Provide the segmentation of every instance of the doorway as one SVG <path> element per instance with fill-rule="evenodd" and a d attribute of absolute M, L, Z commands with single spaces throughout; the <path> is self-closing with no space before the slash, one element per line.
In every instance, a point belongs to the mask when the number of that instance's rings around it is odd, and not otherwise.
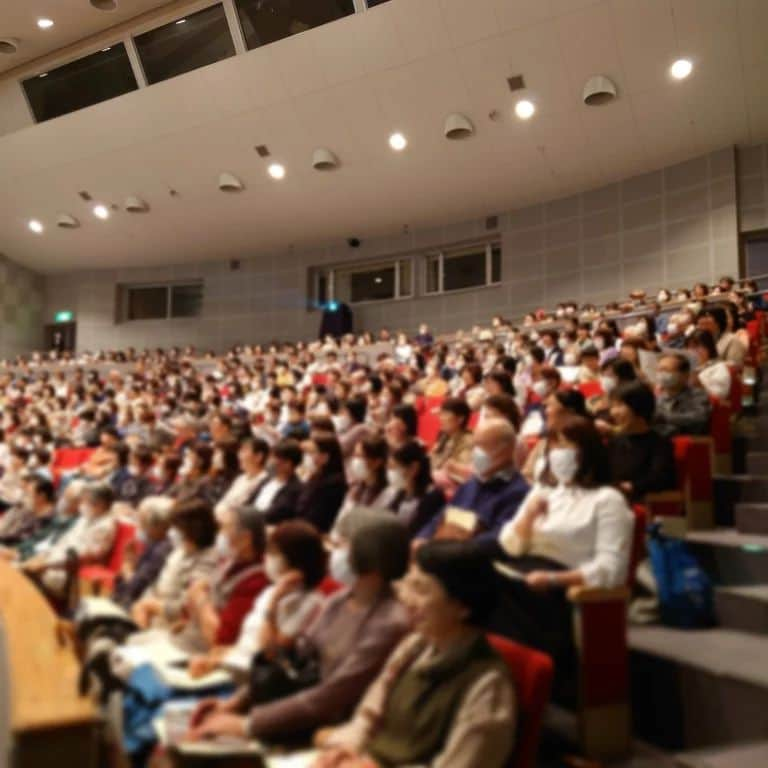
<path fill-rule="evenodd" d="M 74 352 L 76 344 L 76 322 L 63 323 L 47 324 L 45 327 L 45 334 L 44 338 L 46 351 L 55 350 L 60 353 L 67 351 Z"/>

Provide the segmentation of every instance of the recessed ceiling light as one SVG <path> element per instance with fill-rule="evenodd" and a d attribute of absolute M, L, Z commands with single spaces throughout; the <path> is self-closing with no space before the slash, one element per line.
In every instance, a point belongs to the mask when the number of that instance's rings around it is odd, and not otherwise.
<path fill-rule="evenodd" d="M 686 78 L 691 74 L 693 66 L 690 60 L 686 59 L 678 59 L 671 65 L 670 70 L 671 75 L 676 79 L 681 80 Z"/>
<path fill-rule="evenodd" d="M 244 185 L 242 181 L 233 174 L 226 172 L 222 172 L 219 177 L 219 190 L 226 192 L 239 192 L 244 189 Z"/>
<path fill-rule="evenodd" d="M 90 0 L 90 4 L 96 9 L 102 11 L 113 11 L 117 8 L 118 4 L 117 0 Z"/>
<path fill-rule="evenodd" d="M 110 215 L 109 209 L 104 205 L 100 204 L 93 207 L 93 214 L 98 218 L 104 220 L 108 219 Z"/>
<path fill-rule="evenodd" d="M 74 229 L 80 227 L 80 222 L 73 216 L 69 214 L 64 213 L 60 213 L 57 218 L 57 227 L 65 229 Z"/>
<path fill-rule="evenodd" d="M 39 76 L 39 78 L 44 78 L 48 76 L 48 73 L 41 73 Z"/>
<path fill-rule="evenodd" d="M 28 222 L 28 228 L 33 232 L 37 234 L 41 234 L 44 230 L 42 223 L 38 220 L 33 219 Z"/>
<path fill-rule="evenodd" d="M 54 21 L 49 18 L 39 18 L 37 21 L 37 26 L 41 29 L 49 29 L 54 26 Z"/>
<path fill-rule="evenodd" d="M 186 23 L 187 19 L 185 17 L 184 19 L 180 19 L 175 22 L 178 26 L 179 25 Z"/>
<path fill-rule="evenodd" d="M 375 277 L 374 281 L 376 284 L 380 284 L 383 282 L 383 278 L 376 276 L 378 277 Z"/>
<path fill-rule="evenodd" d="M 405 149 L 407 145 L 407 140 L 403 134 L 399 132 L 395 132 L 389 136 L 389 144 L 392 149 L 396 151 L 401 151 Z"/>
<path fill-rule="evenodd" d="M 269 166 L 268 171 L 269 175 L 274 179 L 279 180 L 283 179 L 285 177 L 286 171 L 284 166 L 278 163 L 274 163 Z"/>
<path fill-rule="evenodd" d="M 100 50 L 102 51 L 100 52 L 107 52 L 111 50 L 111 46 Z"/>
<path fill-rule="evenodd" d="M 535 112 L 535 105 L 531 101 L 523 99 L 517 102 L 515 106 L 515 112 L 518 117 L 523 120 L 526 120 L 532 117 Z"/>
<path fill-rule="evenodd" d="M 18 50 L 19 43 L 20 41 L 16 38 L 0 38 L 0 54 L 11 55 L 15 54 Z"/>

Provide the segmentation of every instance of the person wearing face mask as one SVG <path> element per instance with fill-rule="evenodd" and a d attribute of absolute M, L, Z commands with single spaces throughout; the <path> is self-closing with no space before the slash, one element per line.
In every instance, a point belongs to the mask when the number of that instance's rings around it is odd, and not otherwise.
<path fill-rule="evenodd" d="M 561 421 L 559 430 L 552 437 L 546 459 L 547 471 L 532 488 L 515 518 L 504 526 L 498 538 L 496 557 L 517 575 L 504 580 L 498 610 L 490 625 L 492 630 L 549 653 L 557 661 L 568 662 L 572 648 L 572 616 L 566 593 L 568 588 L 578 586 L 609 588 L 620 586 L 626 582 L 634 521 L 633 515 L 621 493 L 610 486 L 609 462 L 602 439 L 590 421 L 578 416 L 567 416 Z"/>
<path fill-rule="evenodd" d="M 352 456 L 356 446 L 371 435 L 371 431 L 366 422 L 367 402 L 364 396 L 356 396 L 348 400 L 340 406 L 336 426 L 343 457 L 347 459 Z"/>
<path fill-rule="evenodd" d="M 8 462 L 0 480 L 0 512 L 18 503 L 22 500 L 24 493 L 23 478 L 30 455 L 29 450 L 14 444 L 10 449 Z"/>
<path fill-rule="evenodd" d="M 298 636 L 306 630 L 319 613 L 324 603 L 324 596 L 316 589 L 325 576 L 327 557 L 321 537 L 313 526 L 299 520 L 280 523 L 269 536 L 264 562 L 264 571 L 271 584 L 258 596 L 243 622 L 237 640 L 232 645 L 218 645 L 206 654 L 194 656 L 189 662 L 188 671 L 194 677 L 199 677 L 219 668 L 227 670 L 237 679 L 244 676 L 250 667 L 252 657 L 261 651 L 271 655 L 278 650 L 290 647 Z"/>
<path fill-rule="evenodd" d="M 691 364 L 687 356 L 681 353 L 667 353 L 660 357 L 657 366 L 656 377 L 658 391 L 654 424 L 660 432 L 667 435 L 684 434 L 699 435 L 708 434 L 710 421 L 711 407 L 707 393 L 704 389 L 690 386 Z"/>
<path fill-rule="evenodd" d="M 632 503 L 642 503 L 646 494 L 652 492 L 674 490 L 676 486 L 674 451 L 670 439 L 651 428 L 653 421 L 656 404 L 653 391 L 640 380 L 618 386 L 611 394 L 611 415 L 616 430 L 608 443 L 609 459 L 612 481 L 628 498 Z"/>
<path fill-rule="evenodd" d="M 540 369 L 538 377 L 532 382 L 525 411 L 525 415 L 520 430 L 520 435 L 526 437 L 539 436 L 544 433 L 546 421 L 546 403 L 548 398 L 561 387 L 562 379 L 558 369 L 544 364 Z"/>
<path fill-rule="evenodd" d="M 399 404 L 393 409 L 391 418 L 387 423 L 385 427 L 385 436 L 391 451 L 396 450 L 406 442 L 417 437 L 418 421 L 416 410 L 412 405 L 404 404 Z"/>
<path fill-rule="evenodd" d="M 65 568 L 70 550 L 76 554 L 80 565 L 104 565 L 111 553 L 116 531 L 116 520 L 111 512 L 115 494 L 107 484 L 89 485 L 83 494 L 77 521 L 51 548 L 25 562 L 22 567 L 43 589 L 46 593 L 56 598 L 62 598 L 68 581 Z"/>
<path fill-rule="evenodd" d="M 306 441 L 304 456 L 309 462 L 309 473 L 296 505 L 296 517 L 305 520 L 315 526 L 320 532 L 327 533 L 333 526 L 347 491 L 347 484 L 344 471 L 344 466 L 339 442 L 333 435 L 318 435 L 314 439 Z"/>
<path fill-rule="evenodd" d="M 152 492 L 153 486 L 150 474 L 154 459 L 152 452 L 147 446 L 140 445 L 129 452 L 127 467 L 122 471 L 117 472 L 110 481 L 116 495 L 116 499 L 137 507 L 141 501 Z"/>
<path fill-rule="evenodd" d="M 300 444 L 294 439 L 281 440 L 272 450 L 271 455 L 272 474 L 257 487 L 248 503 L 263 515 L 266 523 L 272 525 L 296 517 L 296 506 L 303 486 L 297 475 L 297 469 L 302 464 L 303 456 Z"/>
<path fill-rule="evenodd" d="M 206 699 L 199 703 L 191 719 L 189 739 L 200 740 L 220 736 L 247 737 L 273 741 L 293 737 L 319 727 L 337 723 L 349 717 L 366 689 L 380 671 L 390 653 L 407 633 L 409 625 L 407 612 L 394 595 L 392 584 L 406 572 L 409 556 L 409 544 L 406 529 L 388 512 L 358 510 L 345 520 L 340 539 L 335 543 L 331 558 L 332 575 L 347 586 L 327 600 L 321 613 L 302 636 L 303 645 L 314 649 L 319 660 L 319 681 L 299 691 L 279 700 L 251 706 L 248 689 L 244 688 L 228 699 Z"/>
<path fill-rule="evenodd" d="M 349 488 L 333 527 L 332 535 L 337 535 L 346 517 L 359 507 L 382 509 L 389 508 L 396 491 L 388 485 L 387 464 L 389 449 L 385 438 L 375 436 L 366 439 L 357 446 L 348 465 Z"/>
<path fill-rule="evenodd" d="M 558 332 L 551 330 L 545 330 L 540 333 L 539 345 L 544 352 L 544 362 L 548 365 L 557 367 L 563 365 L 563 352 L 558 343 L 559 339 Z"/>
<path fill-rule="evenodd" d="M 390 507 L 395 515 L 408 529 L 409 535 L 413 536 L 442 510 L 445 504 L 445 497 L 442 491 L 433 484 L 431 474 L 429 458 L 423 446 L 416 441 L 410 441 L 392 454 L 388 471 L 388 485 L 396 492 Z"/>
<path fill-rule="evenodd" d="M 209 505 L 200 499 L 191 499 L 175 503 L 170 516 L 170 527 L 168 535 L 172 548 L 158 577 L 134 604 L 131 610 L 132 619 L 142 630 L 151 627 L 171 627 L 182 618 L 185 608 L 185 594 L 190 586 L 201 579 L 209 579 L 221 557 L 214 547 L 217 532 L 215 519 Z"/>
<path fill-rule="evenodd" d="M 248 435 L 240 441 L 237 452 L 237 456 L 240 472 L 216 505 L 215 513 L 218 520 L 226 508 L 245 505 L 258 486 L 268 478 L 266 464 L 270 449 L 266 441 Z"/>
<path fill-rule="evenodd" d="M 172 545 L 167 535 L 174 501 L 168 497 L 156 496 L 146 496 L 139 505 L 137 512 L 139 527 L 136 540 L 127 547 L 121 572 L 116 580 L 113 600 L 128 612 L 132 605 L 158 577 L 172 549 Z"/>
<path fill-rule="evenodd" d="M 430 453 L 431 468 L 436 485 L 452 496 L 460 483 L 465 481 L 471 472 L 472 436 L 468 426 L 471 414 L 470 408 L 466 401 L 460 398 L 448 398 L 441 404 L 439 415 L 441 429 L 437 440 Z"/>
<path fill-rule="evenodd" d="M 483 630 L 495 607 L 497 587 L 494 569 L 487 559 L 455 542 L 434 542 L 420 548 L 399 590 L 400 599 L 414 617 L 414 631 L 396 649 L 347 724 L 315 733 L 315 744 L 324 750 L 311 768 L 424 765 L 434 768 L 499 768 L 508 765 L 515 732 L 515 691 L 505 664 L 488 643 Z"/>
<path fill-rule="evenodd" d="M 475 430 L 472 458 L 474 476 L 458 488 L 450 504 L 418 532 L 417 541 L 430 540 L 434 538 L 475 539 L 481 541 L 494 541 L 501 527 L 517 513 L 518 508 L 528 489 L 528 485 L 517 469 L 515 464 L 516 444 L 515 430 L 507 420 L 489 419 Z"/>

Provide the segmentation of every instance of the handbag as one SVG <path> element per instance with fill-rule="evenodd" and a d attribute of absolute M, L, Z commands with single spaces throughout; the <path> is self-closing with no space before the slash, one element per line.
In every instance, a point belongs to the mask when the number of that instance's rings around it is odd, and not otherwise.
<path fill-rule="evenodd" d="M 320 680 L 320 655 L 316 648 L 305 639 L 300 638 L 294 647 L 279 650 L 276 655 L 270 657 L 262 651 L 256 654 L 252 660 L 249 675 L 249 699 L 251 706 L 273 702 L 287 697 L 318 684 Z"/>

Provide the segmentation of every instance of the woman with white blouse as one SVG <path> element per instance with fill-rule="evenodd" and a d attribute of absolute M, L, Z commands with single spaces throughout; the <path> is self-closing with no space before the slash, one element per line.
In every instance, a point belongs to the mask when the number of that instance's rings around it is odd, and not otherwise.
<path fill-rule="evenodd" d="M 695 377 L 699 384 L 706 390 L 709 395 L 725 402 L 729 402 L 730 398 L 732 383 L 731 371 L 727 363 L 719 359 L 714 338 L 709 330 L 696 330 L 688 341 L 688 349 L 694 353 L 699 363 L 695 371 Z"/>
<path fill-rule="evenodd" d="M 495 630 L 550 653 L 557 658 L 570 648 L 572 632 L 570 607 L 566 597 L 567 588 L 578 586 L 606 588 L 618 587 L 626 582 L 634 522 L 633 515 L 621 493 L 609 486 L 608 465 L 605 448 L 598 432 L 589 420 L 575 415 L 564 419 L 549 442 L 544 477 L 551 476 L 556 484 L 535 483 L 517 514 L 502 530 L 499 539 L 500 569 L 506 576 L 501 604 L 492 626 Z"/>

